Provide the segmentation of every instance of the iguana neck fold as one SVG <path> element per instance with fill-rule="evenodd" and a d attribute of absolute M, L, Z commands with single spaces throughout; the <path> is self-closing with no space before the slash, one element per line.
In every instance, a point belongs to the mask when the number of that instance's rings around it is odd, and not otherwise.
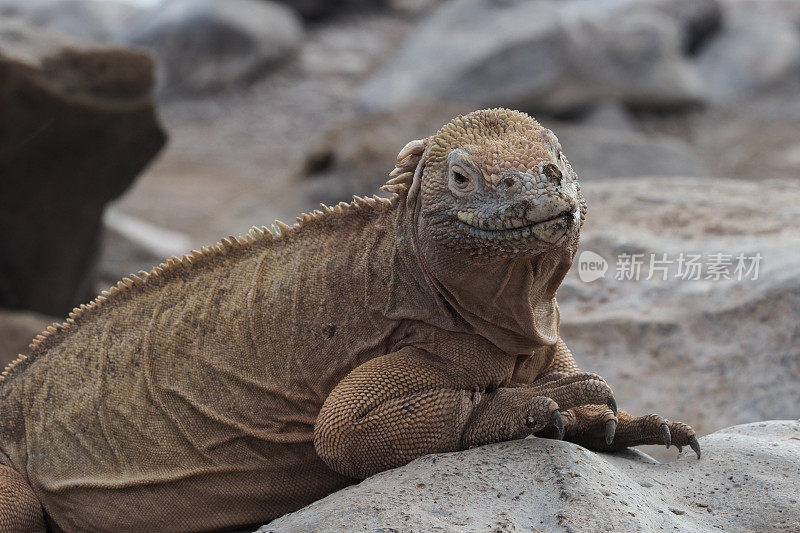
<path fill-rule="evenodd" d="M 450 252 L 425 238 L 427 234 L 424 218 L 419 216 L 420 210 L 419 188 L 416 183 L 410 188 L 406 201 L 406 222 L 413 244 L 414 256 L 418 259 L 423 277 L 430 290 L 444 301 L 451 312 L 467 323 L 477 333 L 510 355 L 532 354 L 536 347 L 553 345 L 558 339 L 560 315 L 555 298 L 555 292 L 571 266 L 574 254 L 573 247 L 556 248 L 531 257 L 501 258 L 478 258 Z"/>

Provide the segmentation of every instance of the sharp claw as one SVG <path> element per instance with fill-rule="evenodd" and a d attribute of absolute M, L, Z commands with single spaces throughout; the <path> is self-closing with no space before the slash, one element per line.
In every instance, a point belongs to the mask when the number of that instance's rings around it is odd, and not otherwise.
<path fill-rule="evenodd" d="M 683 452 L 682 451 L 682 446 L 680 446 L 676 445 L 676 449 L 677 448 L 679 453 Z"/>
<path fill-rule="evenodd" d="M 617 417 L 618 411 L 617 404 L 615 399 L 612 397 L 610 397 L 607 402 L 607 406 L 611 409 L 615 417 L 616 415 Z"/>
<path fill-rule="evenodd" d="M 688 439 L 688 444 L 697 455 L 697 458 L 700 459 L 701 455 L 701 451 L 698 440 L 697 439 L 695 435 L 691 435 Z"/>
<path fill-rule="evenodd" d="M 667 448 L 669 448 L 671 444 L 671 435 L 669 427 L 666 423 L 663 423 L 660 428 L 660 431 L 662 439 Z"/>
<path fill-rule="evenodd" d="M 616 420 L 612 419 L 606 422 L 605 429 L 605 441 L 607 445 L 611 445 L 614 437 L 617 425 Z"/>
<path fill-rule="evenodd" d="M 554 411 L 551 416 L 551 423 L 555 426 L 556 430 L 554 437 L 557 440 L 562 440 L 565 434 L 565 430 L 562 417 L 559 411 Z"/>

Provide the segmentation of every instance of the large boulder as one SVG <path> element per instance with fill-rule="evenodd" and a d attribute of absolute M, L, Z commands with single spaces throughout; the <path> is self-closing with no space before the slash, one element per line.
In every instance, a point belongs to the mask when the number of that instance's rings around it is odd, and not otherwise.
<path fill-rule="evenodd" d="M 399 468 L 378 474 L 355 486 L 349 487 L 262 527 L 258 532 L 307 531 L 657 531 L 796 531 L 800 526 L 800 424 L 796 421 L 775 421 L 732 427 L 699 439 L 704 455 L 699 461 L 690 450 L 669 463 L 661 464 L 641 453 L 598 454 L 567 442 L 532 438 L 489 445 L 462 452 L 425 456 Z"/>
<path fill-rule="evenodd" d="M 167 138 L 158 122 L 151 92 L 153 81 L 153 63 L 149 56 L 139 51 L 88 44 L 38 30 L 16 21 L 0 21 L 0 218 L 0 307 L 31 309 L 58 317 L 91 295 L 89 275 L 97 246 L 103 205 L 120 195 L 159 151 Z"/>
<path fill-rule="evenodd" d="M 797 24 L 800 24 L 800 3 L 795 0 L 719 0 L 724 10 L 725 18 L 747 16 L 756 13 L 763 13 L 767 12 L 781 15 Z"/>
<path fill-rule="evenodd" d="M 796 417 L 800 382 L 800 264 L 797 259 L 800 228 L 794 223 L 800 214 L 800 184 L 796 179 L 764 180 L 754 176 L 741 180 L 670 176 L 588 181 L 581 185 L 589 207 L 575 264 L 557 293 L 562 319 L 560 333 L 582 368 L 601 374 L 612 385 L 619 407 L 634 413 L 658 412 L 671 419 L 687 421 L 702 435 L 741 422 Z M 580 266 L 586 260 L 607 263 L 607 270 L 599 279 Z M 639 265 L 638 276 L 632 267 L 635 260 Z M 743 270 L 737 272 L 741 253 Z M 691 260 L 698 270 L 686 267 Z"/>
<path fill-rule="evenodd" d="M 147 12 L 143 9 L 128 3 L 103 0 L 0 0 L 0 16 L 19 16 L 34 25 L 86 39 L 101 41 L 119 41 L 126 32 Z"/>
<path fill-rule="evenodd" d="M 160 85 L 166 93 L 197 93 L 222 89 L 251 81 L 261 75 L 269 68 L 294 54 L 301 41 L 303 33 L 300 21 L 290 9 L 276 3 L 260 0 L 168 0 L 131 31 L 127 38 L 128 42 L 151 49 L 159 60 Z"/>
<path fill-rule="evenodd" d="M 450 0 L 432 13 L 409 36 L 397 55 L 362 88 L 359 95 L 359 105 L 368 110 L 396 109 L 409 104 L 436 102 L 467 102 L 475 106 L 501 105 L 535 111 L 564 112 L 592 105 L 599 101 L 616 101 L 636 108 L 657 109 L 691 106 L 701 102 L 701 78 L 683 56 L 688 27 L 692 21 L 693 11 L 659 9 L 660 2 L 649 0 L 612 0 L 605 2 L 554 2 L 547 0 L 524 0 L 516 2 L 485 2 L 481 0 Z"/>
<path fill-rule="evenodd" d="M 701 49 L 709 39 L 718 32 L 722 24 L 724 13 L 723 7 L 718 0 L 661 0 L 651 6 L 676 20 L 681 30 L 683 52 L 690 54 L 695 53 Z"/>
<path fill-rule="evenodd" d="M 709 174 L 698 154 L 686 141 L 673 136 L 649 134 L 634 130 L 619 130 L 599 127 L 568 125 L 545 124 L 558 132 L 558 137 L 566 155 L 577 174 L 583 181 L 604 178 L 617 178 L 647 176 L 691 175 L 704 176 Z"/>
<path fill-rule="evenodd" d="M 790 78 L 797 79 L 797 74 L 800 69 L 800 29 L 782 11 L 753 9 L 749 12 L 732 12 L 723 29 L 699 54 L 695 64 L 702 73 L 704 82 L 703 89 L 708 98 L 716 102 L 744 98 L 776 85 Z"/>

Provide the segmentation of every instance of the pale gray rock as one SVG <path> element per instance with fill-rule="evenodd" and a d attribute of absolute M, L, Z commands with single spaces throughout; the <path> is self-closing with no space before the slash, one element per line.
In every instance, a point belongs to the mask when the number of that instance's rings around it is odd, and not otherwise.
<path fill-rule="evenodd" d="M 667 0 L 654 3 L 652 7 L 668 15 L 677 21 L 681 29 L 683 49 L 685 53 L 693 54 L 704 46 L 708 39 L 718 32 L 722 24 L 724 13 L 723 7 L 718 0 Z M 645 4 L 645 9 L 651 9 L 650 5 Z"/>
<path fill-rule="evenodd" d="M 643 176 L 660 176 L 687 175 L 704 176 L 709 174 L 697 152 L 686 142 L 678 138 L 664 135 L 653 135 L 635 131 L 604 127 L 587 127 L 565 125 L 551 127 L 556 131 L 565 153 L 581 180 L 590 180 L 602 178 L 619 178 Z"/>
<path fill-rule="evenodd" d="M 114 1 L 92 0 L 0 0 L 0 15 L 21 17 L 28 23 L 51 30 L 90 40 L 115 42 L 120 40 L 125 33 L 145 15 L 146 10 L 130 4 Z"/>
<path fill-rule="evenodd" d="M 359 105 L 368 110 L 397 109 L 408 104 L 438 102 L 468 102 L 475 106 L 500 105 L 525 109 L 561 112 L 592 105 L 599 100 L 610 100 L 641 108 L 669 108 L 694 105 L 701 101 L 700 78 L 683 57 L 684 19 L 656 8 L 657 2 L 642 0 L 612 0 L 605 2 L 553 2 L 546 0 L 526 0 L 515 2 L 485 2 L 481 0 L 451 0 L 425 17 L 419 27 L 411 33 L 397 55 L 360 90 Z"/>
<path fill-rule="evenodd" d="M 608 531 L 710 531 L 716 528 L 731 531 L 796 531 L 800 524 L 800 424 L 796 421 L 774 421 L 732 427 L 699 439 L 704 455 L 699 461 L 690 450 L 669 463 L 662 464 L 635 450 L 616 454 L 599 454 L 566 442 L 533 438 L 484 446 L 461 452 L 426 456 L 400 468 L 384 472 L 276 520 L 257 530 L 261 533 L 291 531 L 566 531 L 585 532 Z"/>
<path fill-rule="evenodd" d="M 303 35 L 302 25 L 294 12 L 282 5 L 264 0 L 168 0 L 129 33 L 128 42 L 151 49 L 159 59 L 160 87 L 166 93 L 197 93 L 245 84 L 258 78 L 270 69 L 296 52 Z"/>
<path fill-rule="evenodd" d="M 632 116 L 621 105 L 610 102 L 605 102 L 597 105 L 589 115 L 580 122 L 580 126 L 585 127 L 592 127 L 620 131 L 634 132 L 638 130 L 637 124 Z"/>
<path fill-rule="evenodd" d="M 747 16 L 755 12 L 777 14 L 797 24 L 800 24 L 800 3 L 796 0 L 720 0 L 723 13 L 725 18 L 734 17 Z"/>
<path fill-rule="evenodd" d="M 704 81 L 703 87 L 708 99 L 716 102 L 742 98 L 778 84 L 792 76 L 796 77 L 800 66 L 800 31 L 790 19 L 777 11 L 754 10 L 748 13 L 740 13 L 729 20 L 720 34 L 713 38 L 697 57 L 696 66 L 702 73 Z"/>

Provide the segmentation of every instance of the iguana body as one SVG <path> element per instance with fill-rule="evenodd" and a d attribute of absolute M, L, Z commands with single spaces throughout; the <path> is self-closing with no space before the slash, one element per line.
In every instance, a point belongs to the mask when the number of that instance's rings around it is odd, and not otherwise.
<path fill-rule="evenodd" d="M 575 177 L 553 135 L 525 114 L 491 109 L 456 118 L 433 137 L 411 143 L 400 153 L 394 179 L 387 184 L 393 199 L 362 199 L 301 217 L 292 229 L 280 224 L 277 236 L 262 230 L 171 261 L 142 278 L 132 277 L 35 340 L 31 352 L 10 365 L 0 386 L 0 486 L 0 530 L 44 528 L 44 519 L 53 529 L 107 531 L 214 530 L 268 521 L 373 473 L 407 463 L 418 456 L 536 434 L 566 438 L 601 450 L 664 441 L 696 447 L 693 430 L 682 423 L 666 423 L 658 415 L 636 418 L 615 410 L 611 390 L 599 376 L 581 373 L 558 335 L 557 287 L 571 264 L 585 209 Z"/>

